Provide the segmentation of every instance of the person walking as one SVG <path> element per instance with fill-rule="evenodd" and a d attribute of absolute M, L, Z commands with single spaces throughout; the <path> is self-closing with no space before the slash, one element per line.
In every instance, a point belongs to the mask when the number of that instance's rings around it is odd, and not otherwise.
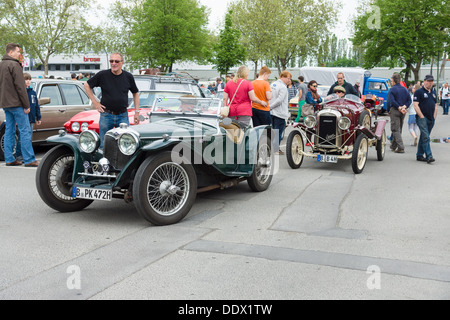
<path fill-rule="evenodd" d="M 401 79 L 399 74 L 394 74 L 391 79 L 392 86 L 388 93 L 388 99 L 390 102 L 390 108 L 389 112 L 391 123 L 392 140 L 390 148 L 396 153 L 404 153 L 405 149 L 402 138 L 402 130 L 404 121 L 408 106 L 410 106 L 412 100 L 407 88 L 401 85 Z"/>
<path fill-rule="evenodd" d="M 442 87 L 439 92 L 440 98 L 442 102 L 443 111 L 443 115 L 448 115 L 450 103 L 450 87 L 449 89 L 448 84 L 446 81 Z"/>
<path fill-rule="evenodd" d="M 329 90 L 327 95 L 330 95 L 334 93 L 334 88 L 335 86 L 339 86 L 343 87 L 346 91 L 346 94 L 352 94 L 358 96 L 358 94 L 355 89 L 353 85 L 352 85 L 348 82 L 345 81 L 345 77 L 343 72 L 339 72 L 337 75 L 337 82 L 332 85 Z"/>
<path fill-rule="evenodd" d="M 299 96 L 298 109 L 298 114 L 295 120 L 296 123 L 298 123 L 302 117 L 301 114 L 302 108 L 305 103 L 306 97 L 307 91 L 308 93 L 308 88 L 306 84 L 304 82 L 304 78 L 303 76 L 299 76 L 298 78 L 299 82 L 298 91 Z"/>
<path fill-rule="evenodd" d="M 252 82 L 255 94 L 258 99 L 267 103 L 266 107 L 260 104 L 252 101 L 252 113 L 253 111 L 252 119 L 254 127 L 262 125 L 271 125 L 272 121 L 270 111 L 269 102 L 272 98 L 272 94 L 270 85 L 268 81 L 271 71 L 267 66 L 264 66 L 260 69 L 258 78 Z"/>
<path fill-rule="evenodd" d="M 4 140 L 4 149 L 6 166 L 19 166 L 25 163 L 25 167 L 37 167 L 40 162 L 36 160 L 32 144 L 30 126 L 28 115 L 30 111 L 30 104 L 24 79 L 22 66 L 19 60 L 21 56 L 21 49 L 19 45 L 15 43 L 10 43 L 6 45 L 6 54 L 4 55 L 0 64 L 0 105 L 5 112 L 6 124 Z M 13 155 L 15 143 L 16 125 L 18 127 L 20 138 L 22 142 L 21 147 L 24 162 L 17 160 Z"/>
<path fill-rule="evenodd" d="M 410 145 L 414 146 L 418 146 L 418 140 L 420 131 L 416 121 L 416 114 L 417 114 L 414 108 L 414 103 L 412 102 L 408 110 L 409 115 L 408 120 L 408 128 L 410 133 L 413 138 L 413 143 Z M 414 93 L 419 89 L 420 89 L 420 85 L 416 84 L 417 85 L 414 85 L 411 91 L 411 95 L 413 98 Z"/>
<path fill-rule="evenodd" d="M 434 77 L 431 75 L 426 75 L 422 87 L 415 92 L 413 100 L 414 106 L 416 113 L 416 121 L 420 131 L 420 137 L 419 139 L 416 157 L 417 161 L 427 162 L 429 164 L 435 162 L 432 154 L 430 141 L 430 135 L 435 123 L 438 108 L 437 97 L 436 93 L 433 88 Z"/>
<path fill-rule="evenodd" d="M 119 126 L 122 122 L 129 125 L 128 110 L 127 112 L 128 102 L 128 92 L 132 92 L 135 110 L 134 117 L 134 124 L 139 124 L 139 91 L 136 85 L 135 80 L 132 74 L 122 69 L 124 62 L 122 54 L 118 53 L 113 53 L 110 57 L 110 69 L 101 71 L 97 73 L 84 84 L 85 90 L 96 109 L 100 113 L 99 128 L 100 140 L 101 138 L 100 148 L 103 148 L 104 137 L 107 131 Z M 102 96 L 100 102 L 96 99 L 92 89 L 96 87 L 100 87 L 102 91 Z"/>
<path fill-rule="evenodd" d="M 249 126 L 252 119 L 252 102 L 256 102 L 266 108 L 267 102 L 261 100 L 256 97 L 252 83 L 247 80 L 249 73 L 249 68 L 245 66 L 239 67 L 233 80 L 227 83 L 224 90 L 223 102 L 223 106 L 229 106 L 229 117 L 239 122 L 245 126 Z"/>
<path fill-rule="evenodd" d="M 274 130 L 278 131 L 278 139 L 275 139 L 275 145 L 274 149 L 278 155 L 282 155 L 285 153 L 280 149 L 280 145 L 286 125 L 286 121 L 290 116 L 289 112 L 288 93 L 288 85 L 292 78 L 291 72 L 284 71 L 280 74 L 280 78 L 271 85 L 272 95 L 272 99 L 269 101 L 270 111 L 272 119 L 272 126 Z"/>

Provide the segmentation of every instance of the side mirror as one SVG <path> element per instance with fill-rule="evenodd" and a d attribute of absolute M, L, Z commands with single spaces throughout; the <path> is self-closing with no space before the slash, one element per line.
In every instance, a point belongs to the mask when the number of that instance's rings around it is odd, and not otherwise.
<path fill-rule="evenodd" d="M 50 104 L 51 100 L 51 98 L 47 97 L 42 97 L 44 98 L 40 98 L 38 101 L 38 102 L 40 106 L 48 104 Z"/>

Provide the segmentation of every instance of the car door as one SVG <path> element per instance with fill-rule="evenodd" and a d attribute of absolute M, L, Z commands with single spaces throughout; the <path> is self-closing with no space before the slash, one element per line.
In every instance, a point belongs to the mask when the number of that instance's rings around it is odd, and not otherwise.
<path fill-rule="evenodd" d="M 40 106 L 42 124 L 34 127 L 33 142 L 45 141 L 50 136 L 58 134 L 59 130 L 64 129 L 64 123 L 69 120 L 76 114 L 82 111 L 89 110 L 92 108 L 90 101 L 86 94 L 75 82 L 60 83 L 54 82 L 56 83 L 43 83 L 38 93 L 38 98 L 50 98 L 50 103 Z"/>
<path fill-rule="evenodd" d="M 75 82 L 73 83 L 59 83 L 63 96 L 66 109 L 63 115 L 64 119 L 65 120 L 61 122 L 62 126 L 66 121 L 70 120 L 73 116 L 81 112 L 91 110 L 93 107 L 90 100 L 84 90 Z"/>
<path fill-rule="evenodd" d="M 61 118 L 64 113 L 66 109 L 63 102 L 63 98 L 60 91 L 59 87 L 57 83 L 42 83 L 39 88 L 37 92 L 39 99 L 44 98 L 50 98 L 50 103 L 40 106 L 41 116 L 41 120 L 42 122 L 40 126 L 35 125 L 34 129 L 33 138 L 33 142 L 44 141 L 50 136 L 57 134 L 59 129 L 63 128 L 63 122 L 61 122 Z"/>
<path fill-rule="evenodd" d="M 365 94 L 369 94 L 368 93 L 376 95 L 378 97 L 382 97 L 385 99 L 387 99 L 387 94 L 389 90 L 389 88 L 385 82 L 374 80 L 369 79 L 367 92 L 365 92 Z"/>

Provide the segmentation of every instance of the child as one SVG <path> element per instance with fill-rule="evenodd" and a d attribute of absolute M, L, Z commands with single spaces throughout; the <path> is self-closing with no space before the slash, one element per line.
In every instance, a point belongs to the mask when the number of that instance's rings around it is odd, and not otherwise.
<path fill-rule="evenodd" d="M 41 118 L 40 107 L 38 101 L 37 94 L 31 86 L 31 75 L 28 73 L 24 73 L 24 78 L 30 103 L 30 112 L 28 115 L 30 124 L 31 136 L 32 138 L 34 124 L 39 125 L 41 124 Z M 17 141 L 16 150 L 16 159 L 22 159 L 20 137 Z"/>
<path fill-rule="evenodd" d="M 410 146 L 417 146 L 420 131 L 416 122 L 415 116 L 416 112 L 414 108 L 413 104 L 412 102 L 409 108 L 409 114 L 408 123 L 409 131 L 414 140 L 414 142 L 410 144 L 412 145 Z M 420 89 L 420 85 L 416 84 L 413 88 L 412 91 L 412 96 L 416 90 Z"/>

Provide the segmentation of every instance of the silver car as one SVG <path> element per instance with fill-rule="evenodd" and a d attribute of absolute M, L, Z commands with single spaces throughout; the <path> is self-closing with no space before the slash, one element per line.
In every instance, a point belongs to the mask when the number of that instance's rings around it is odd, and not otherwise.
<path fill-rule="evenodd" d="M 35 124 L 32 139 L 34 143 L 40 143 L 45 142 L 48 137 L 58 134 L 59 130 L 64 129 L 64 123 L 72 118 L 76 114 L 80 112 L 90 110 L 94 108 L 83 87 L 83 83 L 77 81 L 53 79 L 33 79 L 31 85 L 36 92 L 39 100 L 42 124 L 38 126 Z M 4 160 L 5 115 L 3 109 L 0 109 L 0 160 Z"/>

